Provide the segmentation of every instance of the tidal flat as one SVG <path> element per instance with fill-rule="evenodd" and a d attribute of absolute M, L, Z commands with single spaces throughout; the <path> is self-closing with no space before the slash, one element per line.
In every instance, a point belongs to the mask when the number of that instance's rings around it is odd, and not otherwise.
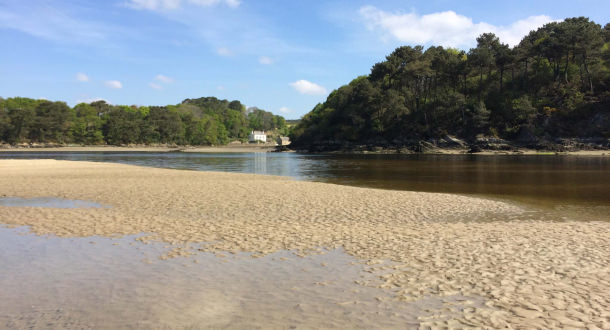
<path fill-rule="evenodd" d="M 62 311 L 70 311 L 74 324 L 103 326 L 103 319 L 91 316 L 96 306 L 120 301 L 134 308 L 108 323 L 108 327 L 146 327 L 147 315 L 159 314 L 151 306 L 146 314 L 130 292 L 142 285 L 141 294 L 162 301 L 180 300 L 180 291 L 209 306 L 222 306 L 228 298 L 232 307 L 214 310 L 213 317 L 201 319 L 190 318 L 201 307 L 193 302 L 194 310 L 166 305 L 167 323 L 195 327 L 317 327 L 409 328 L 414 327 L 499 327 L 528 328 L 589 327 L 610 329 L 610 221 L 537 220 L 525 206 L 490 199 L 452 194 L 381 190 L 293 180 L 277 176 L 161 169 L 118 164 L 45 160 L 0 160 L 0 196 L 32 198 L 58 198 L 88 201 L 108 206 L 104 208 L 71 209 L 0 206 L 0 223 L 29 233 L 33 243 L 17 242 L 17 229 L 4 228 L 1 233 L 14 239 L 3 239 L 3 259 L 12 260 L 14 267 L 5 268 L 0 278 L 3 291 L 23 274 L 43 274 L 52 265 L 46 259 L 70 260 L 69 254 L 89 252 L 94 257 L 97 245 L 101 255 L 117 255 L 88 266 L 105 270 L 107 275 L 81 279 L 82 286 L 40 279 L 47 291 L 40 289 L 39 296 L 51 302 L 66 291 L 89 286 L 89 291 L 75 296 L 84 299 L 63 310 L 61 301 L 38 308 L 14 291 L 12 308 L 1 308 L 0 322 L 10 325 L 50 318 L 62 319 Z M 218 271 L 217 278 L 226 273 L 234 281 L 212 285 L 202 280 L 191 290 L 174 290 L 173 298 L 166 297 L 160 287 L 168 289 L 191 276 L 180 272 L 161 277 L 152 268 L 147 276 L 146 264 L 176 270 L 176 263 L 197 267 L 231 261 L 236 256 L 246 260 L 264 260 L 259 266 L 237 267 L 232 271 Z M 274 305 L 263 293 L 282 297 L 293 282 L 310 297 L 324 296 L 326 300 L 292 298 Z M 263 287 L 251 299 L 260 299 L 259 309 L 269 312 L 276 306 L 293 306 L 275 310 L 275 318 L 258 312 L 244 313 L 248 304 L 240 300 L 255 287 Z M 248 286 L 240 277 L 248 269 L 259 269 L 255 278 L 269 278 L 272 284 Z M 64 273 L 78 272 L 81 262 L 63 262 Z M 289 265 L 282 278 L 268 276 L 283 262 Z M 65 247 L 56 251 L 33 237 L 43 237 Z M 321 317 L 315 310 L 353 316 L 357 318 Z M 308 276 L 304 268 L 323 273 L 332 268 L 330 277 Z M 129 257 L 140 249 L 152 248 L 145 258 Z M 44 259 L 32 251 L 32 243 L 46 251 Z M 112 279 L 115 286 L 108 289 L 97 278 Z M 149 288 L 133 278 L 144 278 L 155 283 Z M 358 318 L 369 318 L 371 323 L 359 323 Z M 185 323 L 175 323 L 179 315 Z"/>

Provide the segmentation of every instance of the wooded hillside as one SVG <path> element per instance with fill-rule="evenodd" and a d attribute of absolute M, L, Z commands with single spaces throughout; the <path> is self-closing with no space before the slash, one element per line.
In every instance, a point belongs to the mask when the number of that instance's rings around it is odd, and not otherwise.
<path fill-rule="evenodd" d="M 88 104 L 82 103 L 72 108 L 65 103 L 16 97 L 5 99 L 0 98 L 0 142 L 11 143 L 56 143 L 63 144 L 72 143 L 92 145 L 97 144 L 147 144 L 212 145 L 224 144 L 233 140 L 246 141 L 250 130 L 267 130 L 282 129 L 286 127 L 285 118 L 257 108 L 248 109 L 239 101 L 220 100 L 214 97 L 187 99 L 177 105 L 159 106 L 133 106 L 111 105 L 102 100 Z"/>
<path fill-rule="evenodd" d="M 291 137 L 295 148 L 315 150 L 336 149 L 355 144 L 401 146 L 413 141 L 452 135 L 472 141 L 478 136 L 501 138 L 513 141 L 550 141 L 559 137 L 593 137 L 610 138 L 610 23 L 603 28 L 583 16 L 547 24 L 536 31 L 531 31 L 516 47 L 509 47 L 490 32 L 477 37 L 477 46 L 467 51 L 441 47 L 403 46 L 388 55 L 385 61 L 375 64 L 368 76 L 361 76 L 331 93 L 325 102 L 316 106 L 295 128 Z"/>

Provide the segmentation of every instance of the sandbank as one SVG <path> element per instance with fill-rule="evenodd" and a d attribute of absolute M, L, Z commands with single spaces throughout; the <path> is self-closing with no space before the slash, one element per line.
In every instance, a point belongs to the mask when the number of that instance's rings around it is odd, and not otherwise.
<path fill-rule="evenodd" d="M 393 261 L 392 266 L 379 266 L 383 271 L 381 289 L 393 290 L 397 300 L 414 301 L 432 296 L 448 297 L 457 295 L 484 298 L 484 306 L 460 309 L 449 319 L 426 319 L 421 322 L 422 327 L 443 327 L 534 328 L 584 327 L 610 329 L 610 222 L 542 221 L 528 218 L 524 209 L 506 202 L 449 194 L 380 190 L 292 180 L 281 177 L 231 173 L 186 171 L 138 167 L 129 165 L 48 160 L 0 160 L 0 197 L 52 197 L 94 201 L 110 208 L 62 209 L 30 207 L 0 207 L 0 224 L 28 227 L 36 234 L 62 237 L 115 236 L 150 233 L 140 240 L 167 242 L 177 247 L 165 257 L 187 256 L 200 250 L 212 252 L 252 252 L 256 256 L 290 249 L 302 255 L 321 248 L 340 249 L 372 266 L 384 260 Z M 207 243 L 195 249 L 190 248 L 192 243 Z"/>

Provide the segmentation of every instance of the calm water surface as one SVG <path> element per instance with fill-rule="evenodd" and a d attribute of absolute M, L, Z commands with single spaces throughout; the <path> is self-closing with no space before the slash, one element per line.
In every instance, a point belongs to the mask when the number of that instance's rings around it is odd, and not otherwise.
<path fill-rule="evenodd" d="M 393 292 L 356 284 L 354 280 L 381 284 L 374 274 L 363 271 L 363 265 L 356 259 L 338 250 L 300 258 L 285 250 L 260 258 L 252 258 L 247 254 L 216 256 L 210 253 L 199 253 L 188 258 L 158 259 L 170 249 L 162 243 L 145 244 L 134 241 L 134 236 L 113 239 L 100 237 L 76 238 L 42 237 L 28 234 L 24 228 L 10 229 L 0 227 L 0 297 L 0 329 L 270 329 L 400 329 L 417 327 L 418 316 L 431 315 L 427 310 L 442 308 L 445 301 L 466 303 L 463 296 L 424 299 L 414 303 L 401 303 L 393 299 Z M 477 302 L 478 297 L 470 297 L 470 302 Z"/>
<path fill-rule="evenodd" d="M 610 219 L 610 156 L 589 157 L 543 155 L 496 155 L 492 156 L 484 155 L 318 155 L 287 153 L 177 153 L 73 152 L 69 153 L 55 152 L 33 153 L 18 152 L 14 153 L 0 153 L 0 158 L 42 158 L 112 162 L 167 168 L 212 171 L 222 171 L 286 176 L 298 179 L 377 188 L 481 195 L 514 201 L 560 211 L 566 214 L 577 215 L 584 220 L 595 219 Z"/>

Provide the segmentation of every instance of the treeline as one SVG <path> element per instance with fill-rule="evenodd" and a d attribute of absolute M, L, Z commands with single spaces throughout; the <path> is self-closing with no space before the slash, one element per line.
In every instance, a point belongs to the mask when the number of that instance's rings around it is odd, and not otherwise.
<path fill-rule="evenodd" d="M 531 31 L 517 46 L 511 48 L 492 33 L 486 33 L 477 38 L 477 46 L 467 52 L 443 47 L 402 46 L 396 49 L 384 61 L 373 66 L 369 75 L 360 77 L 332 92 L 324 103 L 316 105 L 294 129 L 291 137 L 293 146 L 311 149 L 315 146 L 339 147 L 346 144 L 400 145 L 416 139 L 431 139 L 449 134 L 472 140 L 483 135 L 513 140 L 552 139 L 556 137 L 610 137 L 610 23 L 603 28 L 583 16 L 547 24 L 535 31 Z"/>
<path fill-rule="evenodd" d="M 55 102 L 17 97 L 5 99 L 0 98 L 0 141 L 6 143 L 55 143 L 66 144 L 71 143 L 92 145 L 99 144 L 119 145 L 124 144 L 166 144 L 189 145 L 214 145 L 225 144 L 233 140 L 246 141 L 251 130 L 282 130 L 286 128 L 285 118 L 257 108 L 248 109 L 238 101 L 220 100 L 214 97 L 187 99 L 178 105 L 158 106 L 133 106 L 111 105 L 102 100 L 88 104 L 81 103 L 72 108 L 64 102 Z"/>

